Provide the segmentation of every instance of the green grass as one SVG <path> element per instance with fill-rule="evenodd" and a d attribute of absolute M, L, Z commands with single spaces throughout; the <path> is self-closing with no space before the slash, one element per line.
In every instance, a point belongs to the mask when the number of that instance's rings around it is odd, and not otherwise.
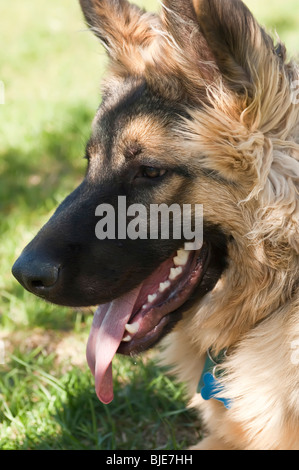
<path fill-rule="evenodd" d="M 40 347 L 24 353 L 17 353 L 11 356 L 9 369 L 1 374 L 1 412 L 0 441 L 2 449 L 75 449 L 111 450 L 118 449 L 179 449 L 190 441 L 190 429 L 193 424 L 194 418 L 185 409 L 183 400 L 182 387 L 175 386 L 171 380 L 159 372 L 152 361 L 139 358 L 134 361 L 127 359 L 116 359 L 116 367 L 121 380 L 115 380 L 115 397 L 112 406 L 102 405 L 95 397 L 93 382 L 90 373 L 79 368 L 73 367 L 62 374 L 59 366 L 55 365 L 55 353 L 47 354 Z"/>
<path fill-rule="evenodd" d="M 284 2 L 280 0 L 263 1 L 259 0 L 246 0 L 245 2 L 247 5 L 256 16 L 261 24 L 267 28 L 274 36 L 274 38 L 277 33 L 280 38 L 287 46 L 289 57 L 298 56 L 299 48 L 299 37 L 298 33 L 299 25 L 299 5 L 297 0 L 288 0 Z"/>
<path fill-rule="evenodd" d="M 0 0 L 1 35 L 0 78 L 5 84 L 6 103 L 0 107 L 0 337 L 5 343 L 5 364 L 0 366 L 0 449 L 108 449 L 181 448 L 196 442 L 200 436 L 200 425 L 193 414 L 185 409 L 184 387 L 177 385 L 157 368 L 150 354 L 137 359 L 117 358 L 114 367 L 115 400 L 108 406 L 102 405 L 95 396 L 93 380 L 85 361 L 85 346 L 92 317 L 87 313 L 46 304 L 23 290 L 11 276 L 11 266 L 21 251 L 51 214 L 57 205 L 81 180 L 85 172 L 84 147 L 94 113 L 100 101 L 99 85 L 106 63 L 105 55 L 92 35 L 86 31 L 78 4 L 72 0 L 33 0 L 29 2 Z M 247 1 L 263 24 L 277 30 L 292 54 L 298 49 L 299 8 L 297 0 Z M 146 7 L 155 6 L 155 1 L 138 2 Z M 195 431 L 192 427 L 194 422 L 198 425 Z"/>

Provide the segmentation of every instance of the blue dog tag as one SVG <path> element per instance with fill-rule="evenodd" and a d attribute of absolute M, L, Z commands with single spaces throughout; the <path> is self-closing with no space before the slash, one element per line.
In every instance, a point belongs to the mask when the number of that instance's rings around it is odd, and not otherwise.
<path fill-rule="evenodd" d="M 217 396 L 218 392 L 224 391 L 224 387 L 220 384 L 218 380 L 214 378 L 213 374 L 209 372 L 208 372 L 204 374 L 203 379 L 204 386 L 201 388 L 200 392 L 203 399 L 206 400 L 213 398 L 223 403 L 226 408 L 230 409 L 232 405 L 230 400 L 222 397 Z"/>
<path fill-rule="evenodd" d="M 229 399 L 222 397 L 218 396 L 221 391 L 225 392 L 224 388 L 215 375 L 216 368 L 217 364 L 216 360 L 212 359 L 210 352 L 208 352 L 203 371 L 198 385 L 197 392 L 201 394 L 201 395 L 204 400 L 215 399 L 223 403 L 226 408 L 229 409 L 232 407 L 232 403 Z M 218 357 L 219 362 L 221 362 L 225 356 L 225 351 L 222 351 Z M 223 370 L 218 372 L 221 374 Z"/>

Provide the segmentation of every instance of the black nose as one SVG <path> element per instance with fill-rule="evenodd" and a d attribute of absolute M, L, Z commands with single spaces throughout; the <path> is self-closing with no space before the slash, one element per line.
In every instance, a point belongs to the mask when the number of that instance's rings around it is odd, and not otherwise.
<path fill-rule="evenodd" d="M 25 254 L 22 254 L 13 265 L 12 270 L 14 277 L 18 280 L 21 285 L 31 292 L 37 295 L 41 295 L 44 291 L 52 288 L 57 283 L 59 275 L 59 265 L 47 261 L 37 260 L 33 260 Z"/>

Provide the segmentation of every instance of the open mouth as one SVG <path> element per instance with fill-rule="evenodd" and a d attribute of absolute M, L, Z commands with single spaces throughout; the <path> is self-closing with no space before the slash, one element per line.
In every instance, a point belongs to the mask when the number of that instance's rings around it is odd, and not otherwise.
<path fill-rule="evenodd" d="M 95 313 L 87 345 L 87 362 L 95 378 L 95 385 L 98 398 L 105 404 L 110 403 L 113 399 L 112 364 L 113 357 L 116 353 L 129 354 L 137 354 L 156 344 L 173 326 L 181 317 L 183 305 L 188 301 L 203 278 L 209 264 L 210 250 L 208 245 L 204 244 L 200 250 L 194 251 L 178 250 L 175 255 L 164 262 L 144 281 L 134 290 L 113 301 L 98 307 Z"/>

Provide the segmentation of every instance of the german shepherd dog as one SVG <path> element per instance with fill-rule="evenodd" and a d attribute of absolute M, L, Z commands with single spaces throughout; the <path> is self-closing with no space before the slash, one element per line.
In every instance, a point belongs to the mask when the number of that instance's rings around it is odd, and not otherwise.
<path fill-rule="evenodd" d="M 95 377 L 96 392 L 101 401 L 108 404 L 113 398 L 112 377 L 112 360 L 115 353 L 130 354 L 140 353 L 162 340 L 162 362 L 172 366 L 177 377 L 186 384 L 191 406 L 199 409 L 206 424 L 207 437 L 195 447 L 201 449 L 299 449 L 299 108 L 294 86 L 298 81 L 298 67 L 292 62 L 287 62 L 285 48 L 279 41 L 276 45 L 240 0 L 164 0 L 160 14 L 147 13 L 125 0 L 79 0 L 87 23 L 106 49 L 110 60 L 106 78 L 103 84 L 103 101 L 95 116 L 86 150 L 88 169 L 84 181 L 63 202 L 15 263 L 13 273 L 23 286 L 36 295 L 56 304 L 71 306 L 98 306 L 87 346 L 87 361 Z M 95 207 L 107 203 L 117 211 L 118 196 L 125 196 L 128 204 L 187 204 L 203 206 L 203 244 L 199 250 L 185 251 L 184 238 L 131 239 L 107 238 L 100 241 L 95 235 Z"/>

